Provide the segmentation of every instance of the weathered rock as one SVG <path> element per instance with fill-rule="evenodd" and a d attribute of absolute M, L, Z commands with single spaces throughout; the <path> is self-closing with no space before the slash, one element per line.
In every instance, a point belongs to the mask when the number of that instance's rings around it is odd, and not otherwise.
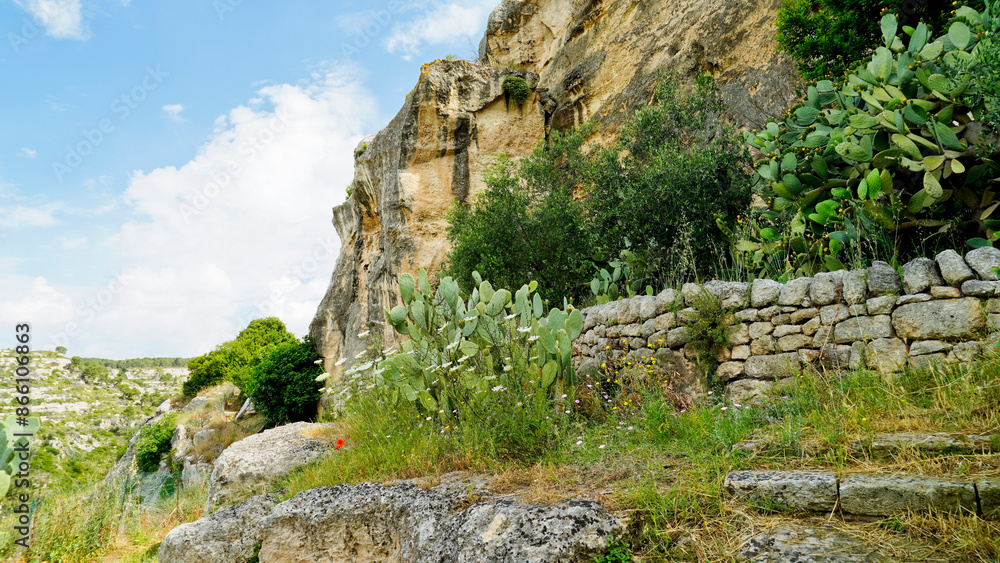
<path fill-rule="evenodd" d="M 744 365 L 743 362 L 737 361 L 727 361 L 720 364 L 716 372 L 718 378 L 724 381 L 729 381 L 737 378 L 743 375 L 743 369 Z"/>
<path fill-rule="evenodd" d="M 758 317 L 760 321 L 770 322 L 772 318 L 780 314 L 781 314 L 781 307 L 777 306 L 771 306 L 758 310 Z"/>
<path fill-rule="evenodd" d="M 855 341 L 888 338 L 892 336 L 892 318 L 886 314 L 869 317 L 859 317 L 851 318 L 837 324 L 834 330 L 833 341 L 839 344 L 851 343 Z"/>
<path fill-rule="evenodd" d="M 902 289 L 900 279 L 897 271 L 884 261 L 874 261 L 869 269 L 867 278 L 869 293 L 872 297 L 879 297 L 889 295 L 899 295 Z"/>
<path fill-rule="evenodd" d="M 793 335 L 784 336 L 778 339 L 777 348 L 783 352 L 789 352 L 808 347 L 812 344 L 812 338 L 802 334 L 791 334 Z"/>
<path fill-rule="evenodd" d="M 828 305 L 837 301 L 841 298 L 843 288 L 844 270 L 832 272 L 822 272 L 816 274 L 810 287 L 810 299 L 813 304 L 819 306 Z"/>
<path fill-rule="evenodd" d="M 951 350 L 952 346 L 939 340 L 925 340 L 923 341 L 916 341 L 911 344 L 909 351 L 909 356 L 916 356 L 941 352 L 947 352 Z"/>
<path fill-rule="evenodd" d="M 809 526 L 794 524 L 783 524 L 770 530 L 759 532 L 750 532 L 740 550 L 740 556 L 751 563 L 895 563 L 899 561 L 881 554 L 877 546 L 867 545 L 829 525 Z"/>
<path fill-rule="evenodd" d="M 819 315 L 819 309 L 812 307 L 808 308 L 798 309 L 790 314 L 790 319 L 793 324 L 800 324 Z"/>
<path fill-rule="evenodd" d="M 724 482 L 724 488 L 730 494 L 739 498 L 748 498 L 754 500 L 769 500 L 781 505 L 801 510 L 818 511 L 831 511 L 836 504 L 838 493 L 837 477 L 834 473 L 823 471 L 736 471 L 728 474 Z"/>
<path fill-rule="evenodd" d="M 777 301 L 783 286 L 779 282 L 768 279 L 757 279 L 752 282 L 750 291 L 751 301 L 751 307 L 756 308 L 761 308 L 774 305 Z"/>
<path fill-rule="evenodd" d="M 947 362 L 947 355 L 943 353 L 934 353 L 915 356 L 908 357 L 908 364 L 912 370 L 917 372 L 941 369 Z"/>
<path fill-rule="evenodd" d="M 775 349 L 775 339 L 769 335 L 766 335 L 757 340 L 753 340 L 750 345 L 751 354 L 758 356 L 770 354 L 774 353 Z"/>
<path fill-rule="evenodd" d="M 976 481 L 976 487 L 980 503 L 982 518 L 989 520 L 1000 520 L 1000 479 L 994 478 L 984 478 Z"/>
<path fill-rule="evenodd" d="M 732 347 L 731 359 L 736 360 L 744 360 L 750 357 L 751 353 L 751 348 L 747 345 L 743 345 L 739 346 Z"/>
<path fill-rule="evenodd" d="M 982 345 L 978 342 L 963 342 L 954 345 L 949 355 L 950 361 L 970 362 L 982 353 Z"/>
<path fill-rule="evenodd" d="M 971 338 L 975 332 L 985 327 L 986 320 L 980 300 L 975 298 L 965 298 L 961 299 L 940 300 L 897 306 L 892 315 L 892 324 L 899 338 L 920 340 L 929 339 L 961 340 Z"/>
<path fill-rule="evenodd" d="M 668 347 L 673 348 L 678 348 L 690 342 L 691 336 L 691 330 L 687 327 L 679 327 L 668 331 L 666 342 Z"/>
<path fill-rule="evenodd" d="M 769 322 L 756 322 L 749 325 L 748 332 L 750 338 L 755 339 L 761 338 L 763 336 L 769 334 L 774 330 L 774 326 Z"/>
<path fill-rule="evenodd" d="M 926 258 L 917 258 L 908 263 L 903 266 L 903 289 L 905 294 L 917 294 L 927 291 L 931 286 L 940 285 L 944 285 L 944 281 L 939 274 L 936 261 Z"/>
<path fill-rule="evenodd" d="M 854 317 L 859 316 L 863 316 L 868 315 L 868 311 L 866 305 L 862 303 L 862 304 L 849 305 L 848 310 L 848 315 Z"/>
<path fill-rule="evenodd" d="M 963 512 L 975 514 L 977 510 L 976 495 L 973 484 L 959 481 L 929 477 L 900 475 L 851 474 L 840 480 L 840 504 L 845 513 L 874 516 L 887 516 L 914 511 L 924 511 L 932 508 L 939 511 L 956 513 Z"/>
<path fill-rule="evenodd" d="M 368 483 L 354 486 L 343 485 L 306 490 L 279 504 L 268 506 L 268 497 L 255 498 L 171 531 L 160 548 L 160 561 L 167 563 L 245 563 L 251 558 L 247 548 L 259 544 L 259 560 L 275 563 L 311 561 L 481 562 L 587 562 L 605 549 L 609 538 L 624 532 L 624 522 L 606 513 L 598 502 L 578 500 L 565 501 L 551 506 L 521 505 L 509 500 L 484 499 L 466 508 L 470 494 L 482 495 L 486 492 L 460 483 L 448 483 L 424 491 L 408 483 L 390 486 Z"/>
<path fill-rule="evenodd" d="M 784 285 L 779 295 L 778 301 L 778 305 L 787 306 L 802 306 L 809 299 L 810 293 L 810 289 L 813 279 L 808 278 L 798 278 L 791 280 Z"/>
<path fill-rule="evenodd" d="M 872 454 L 881 457 L 886 457 L 904 449 L 911 449 L 933 453 L 957 453 L 964 454 L 987 453 L 992 452 L 992 442 L 989 436 L 981 435 L 971 435 L 952 433 L 930 433 L 903 432 L 899 433 L 878 434 L 872 439 L 870 450 Z M 859 443 L 853 447 L 860 447 Z"/>
<path fill-rule="evenodd" d="M 930 288 L 931 296 L 936 299 L 950 299 L 963 297 L 963 295 L 959 288 L 948 286 L 934 286 Z"/>
<path fill-rule="evenodd" d="M 182 471 L 182 486 L 185 488 L 192 488 L 201 486 L 207 482 L 210 476 L 212 469 L 212 465 L 207 463 L 191 463 L 185 462 Z"/>
<path fill-rule="evenodd" d="M 975 278 L 975 273 L 968 266 L 961 256 L 956 251 L 949 249 L 938 254 L 935 258 L 943 278 L 951 286 L 960 287 L 964 282 Z"/>
<path fill-rule="evenodd" d="M 748 325 L 741 323 L 734 326 L 733 327 L 727 338 L 728 343 L 732 346 L 742 345 L 747 344 L 750 340 Z"/>
<path fill-rule="evenodd" d="M 845 301 L 850 305 L 854 305 L 864 303 L 867 298 L 868 293 L 867 282 L 867 269 L 860 269 L 846 272 L 843 278 L 843 296 Z"/>
<path fill-rule="evenodd" d="M 866 301 L 866 307 L 869 314 L 874 315 L 890 314 L 892 311 L 899 297 L 892 295 L 886 295 L 886 296 L 871 298 Z"/>
<path fill-rule="evenodd" d="M 809 335 L 813 335 L 817 332 L 821 325 L 820 317 L 814 317 L 802 325 L 803 334 Z"/>
<path fill-rule="evenodd" d="M 156 415 L 168 413 L 172 410 L 171 401 L 169 398 L 159 405 L 157 409 L 154 414 Z"/>
<path fill-rule="evenodd" d="M 1000 297 L 1000 281 L 990 281 L 970 280 L 962 283 L 961 290 L 965 295 L 979 297 Z"/>
<path fill-rule="evenodd" d="M 275 428 L 250 436 L 232 444 L 216 459 L 210 479 L 205 514 L 210 514 L 214 508 L 232 500 L 235 495 L 251 491 L 287 474 L 295 468 L 313 461 L 329 449 L 337 427 L 329 424 L 315 424 L 300 422 Z"/>
<path fill-rule="evenodd" d="M 779 338 L 790 335 L 802 333 L 802 325 L 782 325 L 774 328 L 772 334 L 775 338 Z"/>
<path fill-rule="evenodd" d="M 720 299 L 720 303 L 723 308 L 730 309 L 742 309 L 748 305 L 750 296 L 750 284 L 745 282 L 730 282 L 718 280 L 712 280 L 705 284 L 704 288 Z"/>
<path fill-rule="evenodd" d="M 776 326 L 789 324 L 791 322 L 791 318 L 790 314 L 786 313 L 782 313 L 771 318 L 771 323 Z"/>
<path fill-rule="evenodd" d="M 760 356 L 752 356 L 745 362 L 744 371 L 748 377 L 756 379 L 778 379 L 792 376 L 796 374 L 800 368 L 800 364 L 798 354 L 792 352 L 774 355 Z"/>
<path fill-rule="evenodd" d="M 865 368 L 865 358 L 866 342 L 856 342 L 851 345 L 851 351 L 848 366 L 850 370 L 857 370 Z"/>
<path fill-rule="evenodd" d="M 215 437 L 218 432 L 217 430 L 210 428 L 206 428 L 199 431 L 194 435 L 192 440 L 195 447 L 197 447 L 207 442 L 211 442 Z"/>
<path fill-rule="evenodd" d="M 822 324 L 829 325 L 837 323 L 846 320 L 850 316 L 848 307 L 842 304 L 837 304 L 835 305 L 829 305 L 820 309 L 820 319 Z"/>
<path fill-rule="evenodd" d="M 898 298 L 896 302 L 896 306 L 899 306 L 914 303 L 920 303 L 930 301 L 934 298 L 930 294 L 924 293 L 916 294 L 905 295 Z"/>
<path fill-rule="evenodd" d="M 974 270 L 980 279 L 986 281 L 998 281 L 998 276 L 994 270 L 1000 266 L 1000 249 L 990 246 L 984 247 L 972 250 L 966 254 L 965 259 L 966 263 Z"/>
<path fill-rule="evenodd" d="M 734 317 L 737 321 L 746 322 L 754 322 L 759 319 L 758 310 L 753 308 L 749 309 L 745 309 L 738 311 L 734 313 Z"/>
<path fill-rule="evenodd" d="M 277 495 L 259 495 L 251 498 L 238 505 L 226 507 L 195 522 L 182 524 L 169 532 L 159 547 L 158 560 L 162 563 L 246 563 L 250 561 L 256 547 L 262 539 L 263 520 L 276 504 Z"/>
<path fill-rule="evenodd" d="M 237 413 L 234 419 L 238 421 L 242 418 L 252 416 L 256 414 L 256 410 L 252 400 L 248 397 L 244 402 L 240 409 Z"/>
<path fill-rule="evenodd" d="M 865 345 L 866 362 L 868 367 L 887 374 L 902 370 L 907 364 L 907 348 L 905 343 L 901 340 L 897 338 L 879 338 Z"/>
<path fill-rule="evenodd" d="M 730 383 L 726 388 L 726 396 L 730 401 L 741 402 L 748 402 L 765 398 L 772 387 L 773 383 L 769 381 L 765 381 L 754 379 L 741 379 Z"/>

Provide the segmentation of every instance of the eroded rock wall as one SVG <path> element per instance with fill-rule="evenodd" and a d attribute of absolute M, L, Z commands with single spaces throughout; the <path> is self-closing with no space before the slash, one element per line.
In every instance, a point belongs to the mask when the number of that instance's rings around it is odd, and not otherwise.
<path fill-rule="evenodd" d="M 446 236 L 447 212 L 454 201 L 465 200 L 482 187 L 485 170 L 499 154 L 521 155 L 529 152 L 544 134 L 541 115 L 530 109 L 538 103 L 533 94 L 521 108 L 508 101 L 501 86 L 505 77 L 513 75 L 525 78 L 532 87 L 537 84 L 537 75 L 479 66 L 462 61 L 439 61 L 423 66 L 420 79 L 401 110 L 387 127 L 369 140 L 363 153 L 356 159 L 352 198 L 333 210 L 333 223 L 343 244 L 328 291 L 309 329 L 330 372 L 336 376 L 341 366 L 334 365 L 341 357 L 351 359 L 368 345 L 359 335 L 370 331 L 379 335 L 385 309 L 398 303 L 397 277 L 404 272 L 415 274 L 421 268 L 438 271 L 449 249 Z"/>
<path fill-rule="evenodd" d="M 483 172 L 500 152 L 516 158 L 525 155 L 552 129 L 563 130 L 593 118 L 602 123 L 595 141 L 606 142 L 614 138 L 628 115 L 648 102 L 659 70 L 675 69 L 688 78 L 703 70 L 714 75 L 729 108 L 728 119 L 741 126 L 759 126 L 770 116 L 779 115 L 796 99 L 799 82 L 790 59 L 776 52 L 774 15 L 782 0 L 505 0 L 492 14 L 479 52 L 483 66 L 460 61 L 425 64 L 416 87 L 395 119 L 372 139 L 357 161 L 351 200 L 334 209 L 334 223 L 343 245 L 328 292 L 320 305 L 310 330 L 328 371 L 338 378 L 340 358 L 352 359 L 369 344 L 357 334 L 380 335 L 384 309 L 397 303 L 396 276 L 423 268 L 436 273 L 448 253 L 446 211 L 455 200 L 465 200 L 481 189 Z M 503 78 L 512 74 L 527 78 L 533 94 L 522 108 L 512 107 L 502 91 Z"/>

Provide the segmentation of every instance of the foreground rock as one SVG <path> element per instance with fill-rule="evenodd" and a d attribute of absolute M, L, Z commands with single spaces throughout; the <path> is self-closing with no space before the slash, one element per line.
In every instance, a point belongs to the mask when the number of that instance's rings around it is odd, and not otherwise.
<path fill-rule="evenodd" d="M 755 563 L 899 563 L 903 561 L 944 561 L 922 553 L 916 558 L 903 560 L 883 554 L 881 546 L 868 545 L 830 525 L 812 525 L 784 524 L 765 531 L 753 532 L 747 536 L 740 553 L 745 560 Z"/>
<path fill-rule="evenodd" d="M 330 448 L 337 432 L 335 425 L 299 422 L 271 429 L 243 439 L 229 446 L 215 462 L 209 481 L 209 488 L 205 514 L 210 514 L 214 508 L 232 501 L 239 495 L 258 490 L 297 467 L 313 461 Z"/>
<path fill-rule="evenodd" d="M 604 510 L 598 502 L 569 500 L 552 506 L 520 505 L 510 500 L 488 500 L 467 505 L 479 496 L 461 483 L 443 485 L 424 491 L 409 483 L 387 486 L 370 483 L 311 489 L 275 506 L 271 496 L 258 496 L 171 531 L 159 549 L 159 561 L 173 563 L 246 563 L 258 552 L 259 563 L 310 562 L 432 562 L 447 561 L 475 563 L 510 562 L 589 562 L 606 548 L 608 538 L 624 532 L 624 523 Z"/>

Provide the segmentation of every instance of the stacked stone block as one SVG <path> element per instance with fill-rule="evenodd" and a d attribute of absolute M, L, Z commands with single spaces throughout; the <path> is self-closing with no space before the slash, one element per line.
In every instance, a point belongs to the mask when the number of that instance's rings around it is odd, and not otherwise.
<path fill-rule="evenodd" d="M 696 306 L 706 292 L 733 313 L 729 348 L 719 353 L 717 376 L 728 383 L 731 392 L 741 395 L 760 393 L 774 381 L 798 374 L 807 363 L 834 368 L 873 368 L 888 374 L 909 366 L 915 368 L 969 361 L 981 354 L 989 333 L 1000 329 L 1000 282 L 994 270 L 1000 266 L 1000 249 L 988 247 L 970 251 L 964 257 L 950 249 L 932 259 L 920 258 L 903 265 L 902 274 L 885 262 L 875 262 L 869 269 L 824 273 L 783 283 L 761 278 L 750 283 L 714 281 L 702 285 L 686 284 L 679 290 L 668 289 L 655 296 L 641 296 L 583 309 L 584 330 L 576 344 L 580 357 L 577 364 L 582 373 L 602 372 L 602 366 L 647 363 L 674 375 L 681 384 L 696 385 L 697 381 L 689 324 L 701 315 Z"/>

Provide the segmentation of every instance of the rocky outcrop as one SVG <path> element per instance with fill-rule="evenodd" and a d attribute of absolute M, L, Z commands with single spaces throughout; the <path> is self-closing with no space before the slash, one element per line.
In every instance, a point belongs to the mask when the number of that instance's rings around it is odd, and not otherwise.
<path fill-rule="evenodd" d="M 170 531 L 159 548 L 159 561 L 174 563 L 246 563 L 256 554 L 261 563 L 340 561 L 365 562 L 412 562 L 449 561 L 475 563 L 508 562 L 589 562 L 606 547 L 609 537 L 624 532 L 624 523 L 605 512 L 599 503 L 588 501 L 566 501 L 551 506 L 523 505 L 504 499 L 481 499 L 486 492 L 464 483 L 443 484 L 425 491 L 409 483 L 387 486 L 369 483 L 309 489 L 276 506 L 272 496 L 259 496 Z"/>
<path fill-rule="evenodd" d="M 340 376 L 339 359 L 351 360 L 368 345 L 358 334 L 382 332 L 383 310 L 397 304 L 397 275 L 424 268 L 433 273 L 438 271 L 448 251 L 446 211 L 455 200 L 466 200 L 483 186 L 483 173 L 496 155 L 524 156 L 552 129 L 563 130 L 593 118 L 602 124 L 597 141 L 604 142 L 616 136 L 626 116 L 649 100 L 659 70 L 676 69 L 689 78 L 702 69 L 715 76 L 729 109 L 729 119 L 742 126 L 760 126 L 768 117 L 780 114 L 795 98 L 799 82 L 790 59 L 776 52 L 773 19 L 781 0 L 684 0 L 680 2 L 619 0 L 505 0 L 492 14 L 480 50 L 480 66 L 461 61 L 438 61 L 423 67 L 417 86 L 390 125 L 359 147 L 351 199 L 334 209 L 333 220 L 342 245 L 331 283 L 309 330 L 334 381 Z M 502 90 L 503 79 L 512 74 L 525 78 L 534 91 L 523 107 L 514 107 Z M 384 344 L 392 344 L 392 331 L 388 331 Z"/>
<path fill-rule="evenodd" d="M 647 102 L 658 72 L 672 68 L 691 78 L 701 70 L 715 76 L 732 121 L 749 128 L 761 126 L 768 118 L 781 114 L 796 97 L 796 90 L 800 85 L 790 58 L 776 52 L 774 16 L 781 0 L 683 0 L 679 2 L 618 0 L 505 0 L 491 15 L 486 34 L 480 45 L 480 60 L 502 65 L 516 65 L 539 75 L 540 108 L 549 127 L 562 130 L 596 117 L 611 137 L 618 132 L 626 116 Z"/>
<path fill-rule="evenodd" d="M 211 472 L 205 515 L 210 514 L 214 508 L 237 499 L 238 495 L 246 495 L 289 473 L 295 468 L 315 460 L 332 446 L 336 433 L 336 425 L 299 422 L 267 430 L 243 439 L 229 446 L 215 462 Z"/>
<path fill-rule="evenodd" d="M 528 152 L 544 134 L 542 117 L 532 109 L 538 101 L 533 94 L 521 109 L 508 100 L 502 89 L 503 79 L 512 75 L 525 78 L 530 86 L 537 85 L 537 75 L 473 65 L 464 61 L 439 61 L 423 66 L 419 81 L 403 108 L 387 127 L 359 148 L 351 199 L 333 210 L 333 221 L 341 241 L 341 252 L 328 290 L 309 329 L 329 372 L 337 376 L 339 358 L 352 358 L 366 347 L 366 341 L 358 335 L 373 330 L 380 333 L 385 310 L 398 303 L 397 278 L 404 272 L 415 274 L 421 268 L 438 271 L 449 249 L 446 234 L 448 208 L 456 201 L 464 201 L 483 186 L 483 174 L 498 154 L 522 155 Z"/>

